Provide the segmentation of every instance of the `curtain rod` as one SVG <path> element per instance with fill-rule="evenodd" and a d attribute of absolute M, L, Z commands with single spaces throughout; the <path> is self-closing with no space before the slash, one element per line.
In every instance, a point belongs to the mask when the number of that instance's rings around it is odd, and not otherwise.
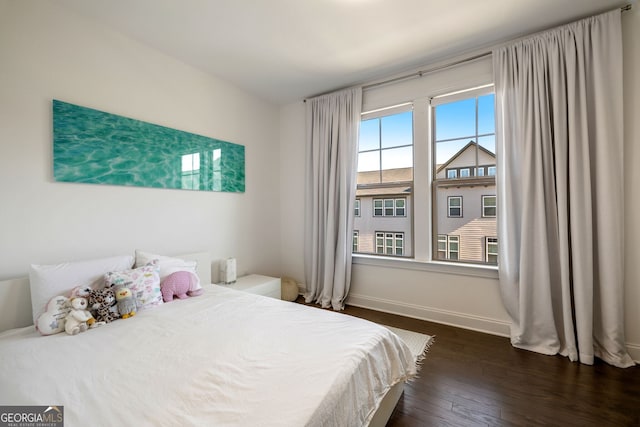
<path fill-rule="evenodd" d="M 492 55 L 492 51 L 490 50 L 485 52 L 461 59 L 415 72 L 374 83 L 363 85 L 361 89 L 365 90 L 409 79 L 422 77 L 427 74 L 470 62 Z M 634 4 L 630 3 L 620 7 L 620 12 L 625 12 L 631 10 Z M 323 93 L 314 96 L 308 97 L 303 100 L 306 104 L 307 100 L 338 91 L 341 89 Z"/>

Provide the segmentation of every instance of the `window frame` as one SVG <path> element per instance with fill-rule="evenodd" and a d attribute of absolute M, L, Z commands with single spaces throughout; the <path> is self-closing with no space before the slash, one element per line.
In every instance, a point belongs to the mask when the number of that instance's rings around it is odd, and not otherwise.
<path fill-rule="evenodd" d="M 352 237 L 352 253 L 356 253 L 359 252 L 359 230 L 353 230 Z"/>
<path fill-rule="evenodd" d="M 357 217 L 361 217 L 361 200 L 360 198 L 356 198 L 354 202 L 354 216 Z"/>

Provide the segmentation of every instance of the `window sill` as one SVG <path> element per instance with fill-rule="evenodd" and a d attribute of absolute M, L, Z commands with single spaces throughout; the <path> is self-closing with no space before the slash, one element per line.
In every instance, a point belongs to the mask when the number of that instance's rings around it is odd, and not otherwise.
<path fill-rule="evenodd" d="M 494 266 L 484 266 L 472 264 L 452 263 L 433 261 L 422 261 L 409 258 L 386 257 L 382 256 L 361 254 L 352 254 L 352 263 L 356 265 L 364 265 L 393 268 L 449 274 L 486 278 L 498 280 L 498 268 Z"/>

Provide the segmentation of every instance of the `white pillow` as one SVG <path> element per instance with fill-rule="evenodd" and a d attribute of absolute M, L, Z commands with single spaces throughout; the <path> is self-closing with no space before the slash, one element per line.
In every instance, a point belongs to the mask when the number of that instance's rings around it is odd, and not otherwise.
<path fill-rule="evenodd" d="M 45 306 L 52 297 L 59 295 L 68 295 L 74 287 L 103 287 L 104 276 L 107 272 L 124 270 L 132 267 L 134 259 L 129 255 L 118 256 L 75 262 L 70 262 L 53 265 L 38 265 L 32 264 L 29 272 L 33 319 L 35 324 L 40 313 L 44 312 Z"/>
<path fill-rule="evenodd" d="M 135 252 L 135 267 L 142 267 L 158 259 L 160 270 L 160 280 L 161 282 L 168 276 L 173 273 L 180 271 L 187 271 L 193 273 L 197 279 L 197 283 L 194 287 L 194 290 L 202 288 L 201 286 L 197 270 L 197 261 L 183 260 L 183 259 L 154 254 L 137 250 Z"/>

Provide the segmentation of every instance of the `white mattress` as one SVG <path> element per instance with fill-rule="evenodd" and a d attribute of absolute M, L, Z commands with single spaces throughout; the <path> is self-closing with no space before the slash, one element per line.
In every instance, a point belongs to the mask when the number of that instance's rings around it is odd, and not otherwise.
<path fill-rule="evenodd" d="M 204 295 L 176 301 L 141 312 L 133 318 L 121 320 L 76 336 L 61 334 L 43 337 L 30 327 L 0 333 L 0 405 L 64 405 L 65 426 L 106 425 L 174 426 L 179 425 L 233 426 L 357 426 L 367 424 L 387 390 L 396 383 L 407 380 L 417 372 L 411 352 L 398 337 L 387 329 L 373 323 L 341 314 L 211 285 L 205 288 Z"/>

